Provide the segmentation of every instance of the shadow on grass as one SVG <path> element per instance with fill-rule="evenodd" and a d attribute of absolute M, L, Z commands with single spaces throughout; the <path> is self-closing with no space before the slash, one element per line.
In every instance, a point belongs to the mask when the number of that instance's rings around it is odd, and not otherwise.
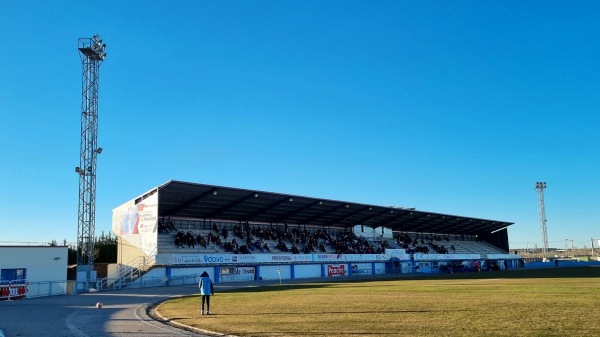
<path fill-rule="evenodd" d="M 343 279 L 336 282 L 330 281 L 326 281 L 323 283 L 316 283 L 294 284 L 268 285 L 249 288 L 241 288 L 228 290 L 224 290 L 224 292 L 231 293 L 254 293 L 269 292 L 275 290 L 280 291 L 293 290 L 306 289 L 325 288 L 333 286 L 338 283 L 344 283 L 351 282 L 352 280 Z"/>
<path fill-rule="evenodd" d="M 504 278 L 508 279 L 513 278 L 586 278 L 595 278 L 600 277 L 600 267 L 588 266 L 590 267 L 575 267 L 532 269 L 523 269 L 503 271 L 450 274 L 440 274 L 429 277 L 425 277 L 409 278 L 412 279 L 495 279 Z"/>
<path fill-rule="evenodd" d="M 472 279 L 522 279 L 545 278 L 596 278 L 600 277 L 600 267 L 561 267 L 557 268 L 531 269 L 523 269 L 503 271 L 443 274 L 400 275 L 393 277 L 369 278 L 355 279 L 343 278 L 332 280 L 325 280 L 317 282 L 276 285 L 267 285 L 254 287 L 225 290 L 225 292 L 232 293 L 254 293 L 269 292 L 275 290 L 279 291 L 322 288 L 333 287 L 340 283 L 364 283 L 367 287 L 370 282 L 391 281 L 416 280 L 441 280 Z"/>

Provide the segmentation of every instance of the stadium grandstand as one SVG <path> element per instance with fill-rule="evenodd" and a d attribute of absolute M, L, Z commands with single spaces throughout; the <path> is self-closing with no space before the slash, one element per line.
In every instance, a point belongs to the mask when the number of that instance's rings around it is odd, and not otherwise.
<path fill-rule="evenodd" d="M 98 281 L 98 289 L 132 286 L 180 284 L 196 282 L 196 276 L 206 270 L 216 281 L 232 281 L 351 276 L 357 274 L 367 275 L 407 273 L 457 272 L 517 268 L 520 256 L 509 253 L 507 228 L 514 223 L 423 211 L 412 208 L 373 205 L 312 197 L 176 181 L 169 181 L 114 209 L 112 229 L 118 240 L 118 264 L 106 279 Z"/>

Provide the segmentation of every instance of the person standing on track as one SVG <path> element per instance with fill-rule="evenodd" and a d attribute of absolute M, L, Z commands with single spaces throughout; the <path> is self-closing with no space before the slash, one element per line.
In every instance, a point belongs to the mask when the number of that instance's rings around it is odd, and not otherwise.
<path fill-rule="evenodd" d="M 210 298 L 214 291 L 213 283 L 206 271 L 201 274 L 199 285 L 201 296 L 201 315 L 204 315 L 205 311 L 204 312 L 205 303 L 206 301 L 206 315 L 210 315 Z"/>

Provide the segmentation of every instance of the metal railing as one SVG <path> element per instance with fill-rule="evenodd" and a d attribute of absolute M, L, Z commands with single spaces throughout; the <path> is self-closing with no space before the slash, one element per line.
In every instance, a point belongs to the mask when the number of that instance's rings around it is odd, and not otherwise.
<path fill-rule="evenodd" d="M 108 277 L 97 280 L 96 285 L 96 290 L 120 289 L 132 283 L 153 268 L 155 264 L 156 250 L 149 255 L 139 256 L 128 263 L 119 265 L 119 271 L 116 277 Z"/>
<path fill-rule="evenodd" d="M 75 280 L 65 280 L 63 281 L 50 281 L 30 282 L 28 285 L 27 298 L 41 297 L 50 296 L 70 294 L 74 292 Z"/>
<path fill-rule="evenodd" d="M 110 289 L 120 289 L 126 287 L 129 289 L 154 287 L 175 286 L 197 284 L 200 279 L 200 274 L 191 274 L 187 275 L 171 276 L 169 277 L 165 276 L 161 277 L 145 276 L 141 276 L 135 280 L 127 284 L 123 283 L 119 284 L 120 280 L 116 278 L 109 279 L 110 284 L 115 284 L 115 286 Z"/>

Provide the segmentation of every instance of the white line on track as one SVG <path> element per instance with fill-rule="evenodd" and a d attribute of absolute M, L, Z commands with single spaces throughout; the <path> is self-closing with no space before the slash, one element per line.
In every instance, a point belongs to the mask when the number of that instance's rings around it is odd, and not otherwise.
<path fill-rule="evenodd" d="M 155 324 L 151 323 L 156 321 L 152 320 L 150 321 L 145 319 L 138 314 L 139 310 L 145 310 L 146 307 L 152 303 L 146 303 L 141 305 L 134 309 L 134 314 L 138 321 L 151 326 L 154 328 L 158 328 L 168 332 L 171 334 L 184 335 L 190 335 L 187 333 L 180 333 L 176 331 L 172 328 L 169 328 L 165 327 L 162 323 L 158 323 L 161 325 Z"/>
<path fill-rule="evenodd" d="M 66 325 L 71 332 L 73 332 L 76 336 L 81 337 L 89 337 L 89 336 L 85 334 L 78 329 L 72 324 L 71 325 L 71 320 L 72 316 L 76 314 L 85 309 L 86 308 L 82 308 L 70 314 L 65 321 Z"/>

